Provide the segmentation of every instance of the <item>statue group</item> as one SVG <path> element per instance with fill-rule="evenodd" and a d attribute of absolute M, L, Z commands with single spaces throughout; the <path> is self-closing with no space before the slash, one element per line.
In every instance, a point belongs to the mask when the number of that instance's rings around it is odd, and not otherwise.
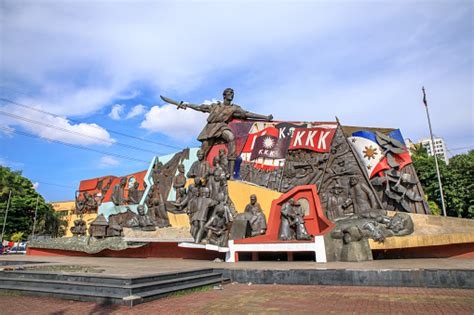
<path fill-rule="evenodd" d="M 229 88 L 223 91 L 223 101 L 199 105 L 175 101 L 164 96 L 160 98 L 180 109 L 190 109 L 209 114 L 206 125 L 198 136 L 201 146 L 196 155 L 197 159 L 186 172 L 183 161 L 189 158 L 189 149 L 181 151 L 165 164 L 157 160 L 153 166 L 152 184 L 144 198 L 137 181 L 130 185 L 126 195 L 127 178 L 123 178 L 112 188 L 111 201 L 117 207 L 126 207 L 130 205 L 138 205 L 136 212 L 130 211 L 110 216 L 108 221 L 98 217 L 89 233 L 95 237 L 120 236 L 124 227 L 134 228 L 148 231 L 171 226 L 168 213 L 188 215 L 191 235 L 196 243 L 226 246 L 230 236 L 249 237 L 265 234 L 267 230 L 267 221 L 256 195 L 251 195 L 245 208 L 239 214 L 230 196 L 228 184 L 230 180 L 238 179 L 284 193 L 299 185 L 315 185 L 325 214 L 336 226 L 330 235 L 336 244 L 338 260 L 369 259 L 367 238 L 382 242 L 386 237 L 410 234 L 413 230 L 413 223 L 407 214 L 398 214 L 390 218 L 384 210 L 397 210 L 409 212 L 423 201 L 416 190 L 417 181 L 413 172 L 400 169 L 394 157 L 389 158 L 390 170 L 385 170 L 383 175 L 370 180 L 339 124 L 327 151 L 318 151 L 302 148 L 286 148 L 285 155 L 278 167 L 268 168 L 256 167 L 252 161 L 247 160 L 236 166 L 237 155 L 236 134 L 229 124 L 234 119 L 258 122 L 272 123 L 273 116 L 256 114 L 245 110 L 233 103 L 234 91 Z M 305 213 L 298 201 L 291 199 L 279 208 L 279 227 L 278 240 L 283 241 L 305 241 L 313 239 L 305 227 Z M 77 207 L 82 213 L 98 207 L 100 201 L 85 192 L 77 203 Z M 402 150 L 399 143 L 381 133 L 377 139 L 386 152 L 398 153 Z M 220 144 L 225 144 L 212 159 L 212 163 L 207 159 L 212 147 Z M 175 200 L 169 202 L 168 198 L 171 188 L 175 191 Z M 79 221 L 75 233 L 83 233 L 84 228 Z M 232 233 L 234 226 L 239 226 L 242 232 Z M 354 257 L 355 253 L 361 253 L 362 257 Z M 110 186 L 110 181 L 99 188 Z"/>
<path fill-rule="evenodd" d="M 204 159 L 204 152 L 198 149 L 197 156 L 197 160 L 192 165 L 186 176 L 193 182 L 186 188 L 185 185 L 186 181 L 184 177 L 184 165 L 181 164 L 178 168 L 179 172 L 174 179 L 174 188 L 176 191 L 176 200 L 173 204 L 176 208 L 178 212 L 185 213 L 189 216 L 190 232 L 196 243 L 206 243 L 221 246 L 226 246 L 233 223 L 237 216 L 237 212 L 234 204 L 229 196 L 228 185 L 228 180 L 230 177 L 228 170 L 228 157 L 223 149 L 213 159 L 213 165 L 211 166 L 208 161 Z M 252 227 L 252 235 L 259 235 L 265 233 L 266 227 L 266 219 L 255 195 L 251 195 L 250 201 L 244 212 L 248 214 L 247 220 Z"/>

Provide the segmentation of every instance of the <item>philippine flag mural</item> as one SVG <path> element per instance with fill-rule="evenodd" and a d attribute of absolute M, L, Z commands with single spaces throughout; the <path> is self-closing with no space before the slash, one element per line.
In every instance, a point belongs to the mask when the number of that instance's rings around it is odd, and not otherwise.
<path fill-rule="evenodd" d="M 391 132 L 387 135 L 377 134 L 370 131 L 359 131 L 355 132 L 348 139 L 360 158 L 366 171 L 370 179 L 382 171 L 391 169 L 395 167 L 400 170 L 408 164 L 412 162 L 407 149 L 404 144 L 400 130 L 397 129 Z"/>

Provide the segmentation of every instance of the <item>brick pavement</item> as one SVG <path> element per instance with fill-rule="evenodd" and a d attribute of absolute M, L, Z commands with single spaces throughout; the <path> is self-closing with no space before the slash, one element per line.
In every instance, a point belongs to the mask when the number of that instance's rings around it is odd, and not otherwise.
<path fill-rule="evenodd" d="M 104 306 L 88 302 L 79 302 L 40 297 L 16 296 L 0 295 L 0 314 L 4 315 L 23 314 L 62 314 L 66 315 L 95 314 L 223 314 L 315 314 L 423 314 L 474 314 L 474 290 L 450 289 L 369 287 L 323 286 L 256 285 L 234 284 L 228 284 L 221 290 L 209 290 L 164 298 L 130 308 L 123 306 L 112 305 Z"/>

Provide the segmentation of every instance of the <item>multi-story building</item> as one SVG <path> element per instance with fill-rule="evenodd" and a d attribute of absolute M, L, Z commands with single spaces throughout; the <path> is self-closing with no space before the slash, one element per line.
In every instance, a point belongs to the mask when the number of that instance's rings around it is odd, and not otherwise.
<path fill-rule="evenodd" d="M 427 151 L 428 155 L 432 156 L 436 154 L 438 158 L 442 159 L 447 164 L 449 164 L 449 161 L 447 149 L 446 145 L 443 139 L 439 137 L 435 137 L 434 140 L 434 148 L 430 138 L 425 138 L 420 140 L 418 143 L 422 145 Z"/>

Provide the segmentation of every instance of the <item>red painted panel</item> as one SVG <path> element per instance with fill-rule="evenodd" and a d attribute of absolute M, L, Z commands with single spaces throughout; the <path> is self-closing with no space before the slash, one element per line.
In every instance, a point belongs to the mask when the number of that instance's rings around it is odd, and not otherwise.
<path fill-rule="evenodd" d="M 237 244 L 262 243 L 268 243 L 283 242 L 281 243 L 302 242 L 300 241 L 282 241 L 278 239 L 278 236 L 280 224 L 280 214 L 281 206 L 292 198 L 293 198 L 297 201 L 300 199 L 305 198 L 309 204 L 309 214 L 305 218 L 305 226 L 309 234 L 314 235 L 323 235 L 330 231 L 335 225 L 324 215 L 316 189 L 316 185 L 305 185 L 299 186 L 282 195 L 277 199 L 273 201 L 268 221 L 266 234 L 264 235 L 234 241 Z"/>
<path fill-rule="evenodd" d="M 225 259 L 225 253 L 221 253 L 213 251 L 208 251 L 203 249 L 183 248 L 178 246 L 178 243 L 164 242 L 154 242 L 138 248 L 129 248 L 124 250 L 116 251 L 107 249 L 95 254 L 88 254 L 83 252 L 63 250 L 32 248 L 31 247 L 27 249 L 27 255 L 36 256 L 66 256 L 101 257 L 112 257 L 135 258 L 150 258 L 154 257 L 167 258 L 180 258 L 187 259 L 210 260 L 217 258 Z"/>

